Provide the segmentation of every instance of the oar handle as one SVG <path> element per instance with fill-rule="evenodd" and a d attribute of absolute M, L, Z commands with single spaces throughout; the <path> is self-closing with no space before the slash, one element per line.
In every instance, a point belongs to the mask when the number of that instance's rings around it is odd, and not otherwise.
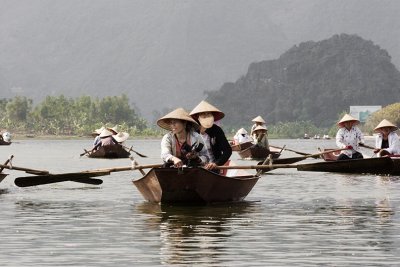
<path fill-rule="evenodd" d="M 13 170 L 25 171 L 25 172 L 33 174 L 49 174 L 49 171 L 45 170 L 38 170 L 26 168 L 14 166 L 12 166 L 0 164 L 0 168 L 8 169 Z"/>
<path fill-rule="evenodd" d="M 363 147 L 371 149 L 375 149 L 376 148 L 362 143 L 358 144 L 362 147 Z"/>
<path fill-rule="evenodd" d="M 150 168 L 156 168 L 164 166 L 161 164 L 151 164 L 149 165 L 145 165 L 129 166 L 119 167 L 100 169 L 96 169 L 92 170 L 84 171 L 84 173 L 101 172 L 116 172 L 134 170 L 138 170 Z"/>

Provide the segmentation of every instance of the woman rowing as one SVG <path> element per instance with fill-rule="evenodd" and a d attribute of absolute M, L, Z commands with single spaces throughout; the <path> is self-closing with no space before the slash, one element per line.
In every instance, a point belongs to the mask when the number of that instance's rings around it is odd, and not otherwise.
<path fill-rule="evenodd" d="M 199 125 L 183 108 L 178 108 L 164 116 L 157 121 L 158 126 L 171 132 L 164 135 L 161 142 L 161 157 L 164 162 L 164 166 L 172 166 L 179 168 L 183 167 L 184 165 L 189 166 L 205 165 L 209 160 L 207 151 L 202 138 L 195 130 Z"/>
<path fill-rule="evenodd" d="M 254 141 L 256 146 L 257 146 L 269 149 L 268 135 L 267 133 L 268 131 L 266 127 L 262 125 L 259 125 L 253 130 L 255 138 Z"/>
<path fill-rule="evenodd" d="M 374 153 L 376 153 L 379 157 L 387 155 L 391 155 L 400 154 L 400 144 L 399 137 L 395 131 L 399 128 L 389 121 L 384 118 L 377 126 L 373 131 L 378 133 L 375 140 L 375 148 Z"/>
<path fill-rule="evenodd" d="M 264 119 L 260 116 L 255 117 L 252 121 L 253 122 L 255 123 L 252 125 L 250 134 L 254 140 L 256 138 L 254 134 L 254 129 L 258 126 L 264 126 L 266 123 Z"/>
<path fill-rule="evenodd" d="M 227 139 L 223 130 L 219 126 L 214 123 L 214 121 L 218 121 L 222 119 L 225 115 L 224 113 L 214 106 L 205 101 L 201 101 L 191 112 L 190 115 L 200 124 L 200 128 L 198 131 L 202 137 L 206 146 L 208 153 L 210 161 L 204 167 L 209 170 L 213 170 L 218 166 L 224 165 L 229 159 L 232 153 L 232 149 Z"/>
<path fill-rule="evenodd" d="M 337 160 L 358 159 L 362 159 L 363 155 L 361 154 L 359 145 L 364 143 L 364 139 L 363 135 L 361 131 L 357 126 L 360 121 L 346 113 L 341 120 L 336 124 L 340 127 L 336 135 L 336 143 L 338 147 L 343 149 L 337 159 Z"/>

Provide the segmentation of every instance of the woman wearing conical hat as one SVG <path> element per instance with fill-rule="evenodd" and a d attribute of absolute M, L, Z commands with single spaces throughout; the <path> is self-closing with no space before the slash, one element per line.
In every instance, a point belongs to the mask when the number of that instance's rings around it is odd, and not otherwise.
<path fill-rule="evenodd" d="M 198 126 L 197 122 L 182 108 L 178 108 L 164 116 L 157 121 L 158 126 L 171 132 L 164 135 L 161 142 L 161 157 L 166 166 L 173 164 L 173 166 L 178 168 L 183 167 L 183 165 L 191 166 L 200 165 L 205 165 L 209 160 L 207 152 L 205 148 L 203 140 L 199 134 L 195 130 Z"/>
<path fill-rule="evenodd" d="M 240 128 L 242 129 L 239 129 L 233 138 L 234 139 L 234 143 L 235 145 L 242 144 L 248 142 L 252 142 L 253 140 L 248 134 L 248 133 L 244 128 Z"/>
<path fill-rule="evenodd" d="M 99 149 L 99 147 L 104 146 L 109 146 L 117 144 L 117 143 L 113 137 L 113 132 L 109 130 L 106 128 L 104 128 L 99 135 L 100 141 L 100 142 L 93 147 L 92 151 Z"/>
<path fill-rule="evenodd" d="M 221 166 L 225 164 L 229 159 L 232 153 L 232 149 L 227 139 L 223 130 L 218 125 L 214 124 L 214 121 L 219 121 L 225 116 L 224 113 L 214 106 L 209 103 L 205 101 L 201 101 L 190 113 L 191 117 L 197 121 L 200 125 L 199 132 L 205 142 L 210 159 L 210 162 L 204 167 L 207 169 L 212 170 L 216 168 L 216 166 Z"/>
<path fill-rule="evenodd" d="M 267 129 L 265 126 L 261 125 L 258 125 L 253 131 L 256 138 L 254 139 L 256 147 L 257 146 L 258 146 L 269 149 L 269 144 L 268 140 Z"/>
<path fill-rule="evenodd" d="M 260 116 L 255 117 L 252 121 L 253 122 L 255 123 L 252 125 L 250 134 L 253 138 L 254 139 L 256 138 L 254 134 L 254 129 L 258 126 L 262 126 L 266 124 L 265 120 Z"/>
<path fill-rule="evenodd" d="M 380 156 L 389 155 L 400 154 L 400 144 L 399 137 L 395 131 L 399 128 L 389 121 L 384 118 L 377 126 L 373 131 L 378 133 L 375 140 L 375 148 L 374 153 L 376 153 Z"/>
<path fill-rule="evenodd" d="M 95 131 L 91 133 L 92 137 L 94 137 L 93 146 L 94 147 L 98 145 L 101 141 L 100 136 L 101 132 L 106 128 L 103 126 L 101 128 L 93 130 Z"/>
<path fill-rule="evenodd" d="M 356 159 L 364 158 L 360 151 L 360 147 L 359 144 L 364 144 L 364 137 L 361 131 L 357 126 L 359 124 L 359 120 L 355 118 L 348 114 L 345 114 L 341 120 L 336 124 L 340 127 L 336 135 L 336 143 L 338 147 L 343 149 L 340 154 L 337 160 Z"/>

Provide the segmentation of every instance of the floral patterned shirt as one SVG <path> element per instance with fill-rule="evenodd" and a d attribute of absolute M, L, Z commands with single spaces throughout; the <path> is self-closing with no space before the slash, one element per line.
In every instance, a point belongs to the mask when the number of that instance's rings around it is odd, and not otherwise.
<path fill-rule="evenodd" d="M 359 143 L 364 143 L 364 137 L 361 131 L 357 126 L 353 126 L 349 131 L 347 128 L 343 127 L 339 129 L 336 135 L 336 145 L 340 148 L 344 148 L 347 146 L 352 146 L 353 148 L 354 149 L 342 150 L 341 152 L 351 158 L 353 153 L 358 152 L 360 152 L 360 148 Z"/>

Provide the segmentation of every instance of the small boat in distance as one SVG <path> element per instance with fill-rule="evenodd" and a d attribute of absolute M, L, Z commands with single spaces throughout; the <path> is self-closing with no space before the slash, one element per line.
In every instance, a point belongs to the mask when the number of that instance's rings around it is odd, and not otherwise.
<path fill-rule="evenodd" d="M 239 202 L 244 200 L 244 199 L 252 189 L 260 177 L 255 175 L 242 175 L 238 172 L 230 176 L 229 171 L 226 176 L 214 173 L 203 168 L 188 168 L 186 167 L 182 169 L 172 168 L 153 168 L 141 178 L 132 182 L 141 193 L 145 200 L 155 203 L 162 203 L 201 204 L 227 202 Z"/>
<path fill-rule="evenodd" d="M 241 146 L 241 150 L 237 151 L 239 155 L 242 159 L 259 160 L 267 158 L 271 153 L 273 159 L 279 158 L 281 150 L 270 146 L 269 149 L 255 145 L 250 142 L 250 145 L 246 144 L 248 143 L 242 144 L 245 146 L 239 145 Z"/>
<path fill-rule="evenodd" d="M 90 158 L 129 158 L 130 154 L 124 147 L 118 144 L 114 145 L 104 146 L 100 146 L 98 150 L 90 151 L 89 152 L 85 154 Z"/>

